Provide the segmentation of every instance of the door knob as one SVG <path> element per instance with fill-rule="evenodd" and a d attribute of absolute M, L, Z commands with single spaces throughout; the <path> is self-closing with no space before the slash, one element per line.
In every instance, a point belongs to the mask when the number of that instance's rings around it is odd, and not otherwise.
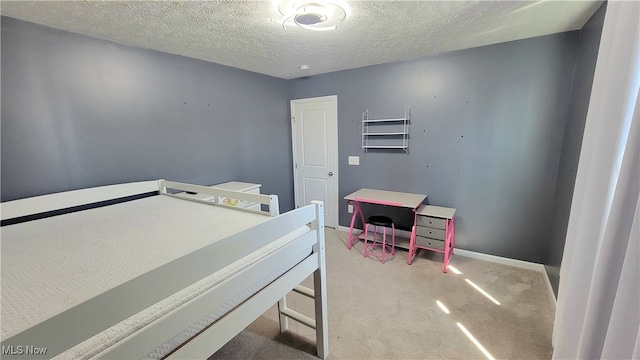
<path fill-rule="evenodd" d="M 333 176 L 333 172 L 329 172 L 328 175 L 329 176 Z"/>

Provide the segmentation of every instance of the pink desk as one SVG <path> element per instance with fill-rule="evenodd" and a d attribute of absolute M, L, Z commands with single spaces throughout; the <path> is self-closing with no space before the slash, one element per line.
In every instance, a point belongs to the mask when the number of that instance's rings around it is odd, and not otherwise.
<path fill-rule="evenodd" d="M 359 215 L 363 225 L 366 222 L 361 207 L 361 203 L 367 203 L 407 208 L 412 209 L 414 213 L 414 228 L 416 219 L 415 213 L 418 208 L 427 197 L 427 194 L 418 194 L 389 191 L 363 188 L 344 197 L 354 207 L 349 232 L 349 237 L 347 245 L 350 251 L 354 242 L 358 240 L 362 231 L 354 235 L 354 222 Z"/>

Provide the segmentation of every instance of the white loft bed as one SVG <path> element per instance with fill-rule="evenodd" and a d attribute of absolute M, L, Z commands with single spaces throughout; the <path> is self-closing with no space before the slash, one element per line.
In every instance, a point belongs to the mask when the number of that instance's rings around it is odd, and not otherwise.
<path fill-rule="evenodd" d="M 287 319 L 292 318 L 316 330 L 317 356 L 325 360 L 328 354 L 326 282 L 323 205 L 319 202 L 279 215 L 277 196 L 244 193 L 160 180 L 94 188 L 54 194 L 2 203 L 2 358 L 111 358 L 118 359 L 149 358 L 204 359 L 211 355 L 277 302 L 279 306 L 281 331 L 287 330 Z M 226 197 L 258 203 L 269 207 L 269 212 L 231 207 L 180 195 L 188 191 Z M 293 290 L 315 300 L 315 320 L 286 307 L 286 294 Z M 157 195 L 85 210 L 87 204 L 116 201 L 153 192 Z M 299 285 L 310 274 L 314 274 L 314 290 Z M 41 218 L 38 214 L 54 215 L 61 209 L 74 209 L 71 213 Z"/>

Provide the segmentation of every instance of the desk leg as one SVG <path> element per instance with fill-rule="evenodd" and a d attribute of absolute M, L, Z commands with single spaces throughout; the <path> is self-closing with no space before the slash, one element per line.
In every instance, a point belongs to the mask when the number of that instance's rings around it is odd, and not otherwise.
<path fill-rule="evenodd" d="M 415 208 L 414 210 L 414 223 L 412 227 L 412 232 L 411 232 L 409 248 L 408 255 L 408 259 L 407 261 L 408 265 L 411 265 L 413 257 L 414 257 L 417 251 L 417 248 L 415 244 L 416 229 L 417 217 L 417 213 Z"/>
<path fill-rule="evenodd" d="M 408 254 L 407 264 L 410 265 L 412 264 L 412 260 L 417 250 L 416 246 L 415 245 L 415 236 L 416 234 L 415 225 L 414 225 L 411 232 L 410 239 Z"/>
<path fill-rule="evenodd" d="M 455 247 L 455 232 L 454 219 L 453 216 L 450 220 L 450 224 L 451 240 L 451 254 L 453 255 Z"/>
<path fill-rule="evenodd" d="M 364 217 L 362 210 L 360 206 L 360 202 L 354 201 L 349 202 L 354 206 L 349 232 L 349 236 L 347 246 L 349 250 L 352 248 L 354 242 L 358 240 L 359 237 L 362 232 L 361 232 L 353 236 L 355 220 L 359 214 L 364 227 L 365 222 Z"/>
<path fill-rule="evenodd" d="M 445 273 L 448 271 L 448 264 L 453 253 L 454 245 L 454 240 L 453 235 L 454 231 L 453 226 L 453 219 L 448 219 L 446 223 L 446 230 L 444 254 L 444 258 L 442 271 Z"/>

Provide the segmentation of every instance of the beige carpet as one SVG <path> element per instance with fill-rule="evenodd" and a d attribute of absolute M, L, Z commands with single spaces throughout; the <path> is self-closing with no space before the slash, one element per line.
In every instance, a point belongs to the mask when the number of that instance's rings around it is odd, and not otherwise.
<path fill-rule="evenodd" d="M 425 251 L 420 252 L 411 265 L 407 265 L 407 251 L 397 251 L 395 257 L 383 264 L 376 260 L 362 258 L 362 243 L 357 243 L 350 252 L 346 247 L 347 233 L 327 228 L 326 233 L 327 251 L 329 339 L 329 359 L 485 359 L 489 358 L 467 337 L 459 323 L 496 359 L 550 359 L 552 354 L 551 337 L 554 313 L 554 306 L 542 273 L 453 255 L 452 264 L 464 274 L 441 273 L 442 254 Z M 214 355 L 210 359 L 312 359 L 315 352 L 315 336 L 313 331 L 290 320 L 290 331 L 280 335 L 275 305 L 266 313 Z M 297 294 L 288 295 L 289 306 L 301 312 L 313 317 L 313 301 Z M 497 305 L 469 284 L 467 279 L 477 285 L 497 301 Z M 435 302 L 439 301 L 451 312 L 447 315 Z M 311 279 L 306 279 L 307 285 L 312 285 Z"/>

